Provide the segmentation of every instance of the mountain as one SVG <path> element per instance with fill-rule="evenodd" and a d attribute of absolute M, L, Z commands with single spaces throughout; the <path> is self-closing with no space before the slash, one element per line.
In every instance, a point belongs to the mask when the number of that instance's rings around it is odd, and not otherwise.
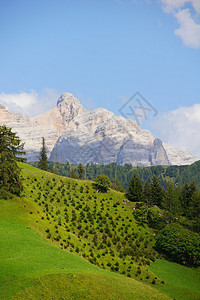
<path fill-rule="evenodd" d="M 103 108 L 91 109 L 85 109 L 75 97 L 69 93 L 63 93 L 57 101 L 57 106 L 49 111 L 39 116 L 32 118 L 19 114 L 8 112 L 4 106 L 0 105 L 0 123 L 5 124 L 13 129 L 25 143 L 25 149 L 27 153 L 27 157 L 29 161 L 37 160 L 41 145 L 42 136 L 46 142 L 48 156 L 50 160 L 55 160 L 61 162 L 65 162 L 69 161 L 75 164 L 81 163 L 85 164 L 90 162 L 104 164 L 115 162 L 120 165 L 127 163 L 137 166 L 165 165 L 176 164 L 182 165 L 189 164 L 199 159 L 187 152 L 162 143 L 160 139 L 155 139 L 150 131 L 141 129 L 136 121 L 117 116 L 113 113 Z"/>

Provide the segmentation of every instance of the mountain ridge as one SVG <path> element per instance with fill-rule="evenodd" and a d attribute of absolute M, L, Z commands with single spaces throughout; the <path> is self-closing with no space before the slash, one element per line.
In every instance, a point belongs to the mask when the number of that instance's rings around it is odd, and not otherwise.
<path fill-rule="evenodd" d="M 61 162 L 65 162 L 69 161 L 75 164 L 83 163 L 81 164 L 94 163 L 105 164 L 115 162 L 120 165 L 127 163 L 137 166 L 166 165 L 175 164 L 190 164 L 199 159 L 193 155 L 182 150 L 178 150 L 170 146 L 164 145 L 160 139 L 155 139 L 151 132 L 140 128 L 136 121 L 117 116 L 113 113 L 103 108 L 89 109 L 85 109 L 79 101 L 71 93 L 63 93 L 58 99 L 56 107 L 41 115 L 31 118 L 18 113 L 18 114 L 8 112 L 4 106 L 0 105 L 0 123 L 5 124 L 14 130 L 25 144 L 28 161 L 37 160 L 41 146 L 41 138 L 44 137 L 46 142 L 48 156 L 50 160 L 55 160 Z"/>

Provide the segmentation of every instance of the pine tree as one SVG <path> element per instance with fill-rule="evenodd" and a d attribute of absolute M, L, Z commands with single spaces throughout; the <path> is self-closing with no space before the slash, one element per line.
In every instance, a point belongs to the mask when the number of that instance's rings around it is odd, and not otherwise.
<path fill-rule="evenodd" d="M 154 174 L 154 176 L 151 183 L 151 203 L 158 206 L 159 208 L 161 205 L 161 203 L 163 199 L 164 193 L 164 192 L 159 182 L 157 177 Z"/>
<path fill-rule="evenodd" d="M 180 200 L 183 211 L 183 213 L 186 217 L 187 215 L 188 209 L 191 199 L 193 192 L 193 186 L 192 184 L 192 191 L 190 187 L 190 186 L 186 180 L 182 186 L 180 193 Z"/>
<path fill-rule="evenodd" d="M 118 178 L 112 178 L 111 183 L 112 183 L 111 186 L 112 189 L 122 192 L 124 192 L 124 190 L 123 186 L 119 180 Z"/>
<path fill-rule="evenodd" d="M 80 163 L 78 166 L 78 171 L 79 179 L 83 179 L 84 173 L 84 169 L 82 164 Z"/>
<path fill-rule="evenodd" d="M 167 210 L 174 215 L 180 215 L 181 213 L 181 207 L 178 192 L 174 187 L 174 186 L 171 180 L 167 187 L 167 189 L 164 197 L 161 204 L 163 209 Z"/>
<path fill-rule="evenodd" d="M 38 167 L 42 170 L 48 171 L 47 170 L 48 168 L 47 157 L 46 151 L 47 152 L 45 143 L 45 139 L 46 138 L 42 137 L 42 147 L 40 152 L 40 156 L 39 158 Z"/>
<path fill-rule="evenodd" d="M 22 183 L 20 177 L 20 169 L 17 164 L 17 161 L 25 161 L 25 158 L 19 158 L 18 155 L 23 155 L 26 153 L 23 151 L 24 145 L 16 134 L 12 132 L 12 130 L 4 125 L 0 127 L 0 193 L 1 197 L 6 197 L 12 194 L 20 195 L 22 188 Z"/>
<path fill-rule="evenodd" d="M 23 151 L 24 147 L 24 145 L 19 138 L 16 133 L 12 132 L 12 129 L 7 127 L 8 126 L 2 125 L 4 126 L 0 126 L 0 153 L 3 153 L 1 152 L 6 151 L 14 155 L 15 159 L 18 161 L 26 161 L 26 159 L 24 158 L 18 157 L 18 155 L 25 155 L 25 151 Z"/>
<path fill-rule="evenodd" d="M 127 192 L 126 194 L 128 199 L 133 202 L 138 202 L 142 201 L 142 189 L 143 189 L 141 181 L 138 175 L 139 174 L 134 173 L 134 174 L 131 179 L 128 186 Z"/>
<path fill-rule="evenodd" d="M 80 177 L 78 175 L 73 168 L 71 168 L 70 175 L 71 178 L 77 179 Z"/>
<path fill-rule="evenodd" d="M 108 176 L 101 174 L 97 176 L 94 180 L 94 184 L 95 186 L 100 192 L 107 193 L 108 190 L 111 184 L 110 179 L 109 180 Z"/>
<path fill-rule="evenodd" d="M 188 209 L 188 213 L 189 217 L 193 220 L 194 223 L 193 230 L 199 233 L 200 233 L 200 191 L 196 191 L 192 196 L 190 205 Z"/>
<path fill-rule="evenodd" d="M 199 191 L 195 191 L 192 196 L 191 200 L 188 207 L 187 214 L 190 219 L 195 219 L 199 217 L 200 215 L 200 193 Z"/>
<path fill-rule="evenodd" d="M 143 189 L 142 198 L 143 202 L 146 203 L 147 206 L 149 207 L 151 204 L 151 189 L 150 185 L 148 181 L 146 181 Z"/>

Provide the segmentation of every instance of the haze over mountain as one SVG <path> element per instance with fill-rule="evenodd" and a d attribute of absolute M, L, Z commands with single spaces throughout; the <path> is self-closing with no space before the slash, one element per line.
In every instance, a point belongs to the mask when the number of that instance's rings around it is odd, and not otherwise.
<path fill-rule="evenodd" d="M 181 165 L 194 163 L 198 158 L 187 152 L 162 143 L 160 139 L 154 138 L 150 131 L 141 129 L 136 121 L 117 116 L 113 113 L 103 108 L 93 109 L 85 109 L 75 97 L 69 93 L 63 93 L 57 101 L 57 106 L 49 111 L 39 116 L 32 118 L 19 114 L 8 112 L 4 106 L 0 104 L 0 123 L 5 124 L 13 129 L 25 143 L 26 155 L 29 161 L 37 160 L 41 147 L 42 137 L 45 138 L 47 149 L 49 159 L 61 162 L 81 163 L 86 164 L 91 162 L 94 163 L 105 164 L 115 162 L 120 165 L 127 163 L 137 166 L 166 165 L 173 164 Z"/>

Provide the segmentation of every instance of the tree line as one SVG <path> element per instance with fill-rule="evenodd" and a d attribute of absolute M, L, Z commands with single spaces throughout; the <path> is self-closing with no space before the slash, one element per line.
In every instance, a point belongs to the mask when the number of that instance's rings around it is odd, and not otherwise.
<path fill-rule="evenodd" d="M 135 173 L 131 179 L 128 186 L 126 195 L 129 200 L 135 203 L 134 217 L 143 227 L 146 223 L 150 227 L 152 227 L 157 230 L 156 242 L 155 246 L 157 250 L 164 254 L 169 258 L 176 262 L 188 265 L 199 266 L 200 262 L 200 192 L 193 180 L 189 184 L 186 180 L 181 187 L 174 186 L 173 182 L 169 181 L 166 190 L 160 184 L 158 179 L 155 175 L 150 183 L 148 181 L 143 185 L 138 174 Z"/>
<path fill-rule="evenodd" d="M 82 166 L 84 170 L 82 178 L 92 180 L 101 174 L 107 175 L 111 181 L 114 178 L 118 178 L 122 185 L 124 189 L 127 189 L 130 180 L 134 173 L 138 174 L 143 185 L 147 181 L 150 183 L 154 176 L 155 175 L 158 179 L 162 187 L 166 190 L 170 178 L 174 184 L 182 186 L 186 179 L 189 183 L 193 179 L 198 188 L 200 188 L 200 160 L 191 165 L 177 166 L 161 166 L 139 167 L 134 167 L 130 164 L 126 164 L 123 166 L 119 166 L 114 162 L 106 165 L 102 165 L 90 163 L 85 166 Z M 48 161 L 48 170 L 55 169 L 57 174 L 68 177 L 79 178 L 79 170 L 78 172 L 79 165 L 70 164 L 69 162 L 65 163 L 56 162 Z M 32 162 L 31 165 L 37 166 L 37 162 Z"/>
<path fill-rule="evenodd" d="M 185 222 L 188 226 L 195 231 L 200 232 L 200 192 L 193 180 L 189 184 L 186 180 L 183 185 L 180 187 L 175 186 L 172 181 L 169 181 L 166 191 L 161 185 L 158 179 L 155 175 L 150 183 L 147 180 L 143 186 L 141 182 L 139 175 L 135 173 L 131 179 L 128 186 L 126 194 L 128 199 L 133 202 L 142 203 L 149 207 L 155 206 L 168 212 L 171 219 L 178 218 L 183 218 L 181 220 Z"/>

